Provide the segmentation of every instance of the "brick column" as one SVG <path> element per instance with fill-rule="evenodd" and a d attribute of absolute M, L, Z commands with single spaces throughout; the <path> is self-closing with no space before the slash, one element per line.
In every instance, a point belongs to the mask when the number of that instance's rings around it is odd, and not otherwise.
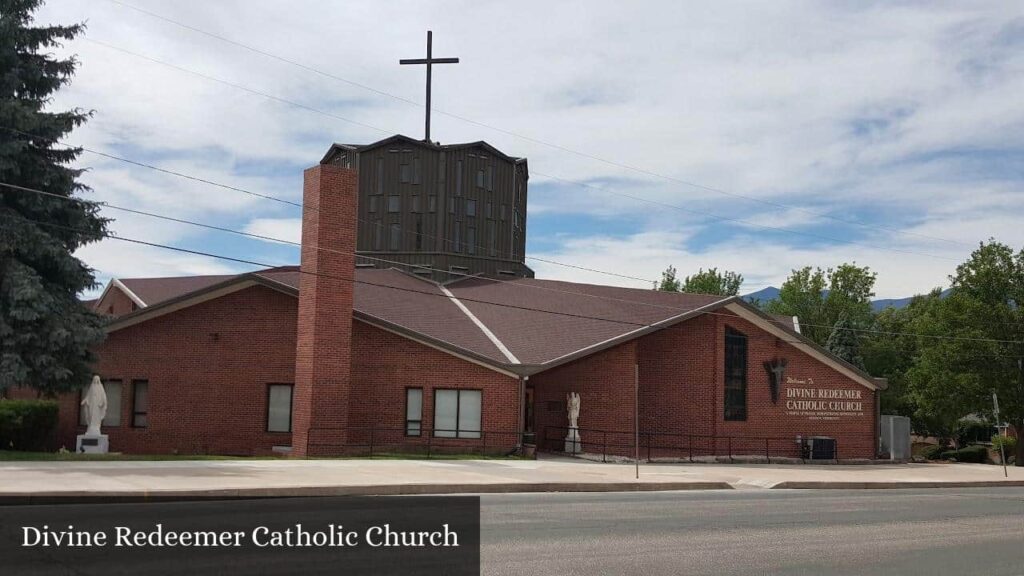
<path fill-rule="evenodd" d="M 293 456 L 339 453 L 345 445 L 351 383 L 351 339 L 354 261 L 357 221 L 357 171 L 331 165 L 318 165 L 305 171 L 304 178 L 301 262 L 298 315 L 295 379 L 293 406 Z"/>

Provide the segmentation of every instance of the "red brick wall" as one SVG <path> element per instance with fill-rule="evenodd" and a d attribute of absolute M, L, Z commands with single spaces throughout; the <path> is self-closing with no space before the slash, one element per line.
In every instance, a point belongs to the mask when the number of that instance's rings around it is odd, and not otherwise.
<path fill-rule="evenodd" d="M 111 450 L 129 453 L 243 454 L 267 454 L 274 445 L 290 445 L 291 433 L 266 433 L 268 383 L 293 383 L 296 321 L 296 298 L 261 286 L 255 286 L 111 333 L 96 351 L 99 359 L 95 371 L 105 379 L 119 379 L 123 382 L 121 426 L 102 428 L 110 437 Z M 85 432 L 78 425 L 77 393 L 61 398 L 60 428 L 62 443 L 74 450 L 75 434 Z M 148 428 L 132 428 L 132 379 L 149 380 Z"/>
<path fill-rule="evenodd" d="M 112 285 L 102 300 L 96 303 L 95 310 L 101 314 L 119 316 L 129 313 L 137 309 L 137 305 L 122 290 L 117 287 Z"/>
<path fill-rule="evenodd" d="M 314 445 L 308 441 L 309 430 L 319 430 L 314 441 L 344 444 L 351 383 L 351 333 L 353 298 L 354 255 L 357 224 L 356 218 L 358 175 L 356 171 L 329 165 L 318 165 L 304 171 L 304 185 L 301 266 L 300 290 L 296 352 L 293 427 L 295 435 L 294 456 L 305 456 L 307 448 Z"/>
<path fill-rule="evenodd" d="M 564 399 L 569 390 L 581 393 L 580 427 L 585 451 L 600 453 L 607 437 L 608 453 L 633 456 L 633 366 L 639 362 L 640 390 L 641 457 L 646 456 L 649 432 L 652 456 L 687 455 L 690 444 L 695 447 L 694 455 L 726 455 L 730 450 L 737 455 L 764 455 L 766 436 L 770 456 L 799 456 L 795 436 L 826 436 L 837 438 L 840 459 L 875 457 L 875 394 L 787 343 L 741 319 L 708 314 L 529 378 L 535 389 L 535 410 L 538 435 L 544 435 L 546 426 L 567 427 Z M 821 421 L 786 413 L 786 385 L 781 386 L 777 404 L 771 403 L 768 375 L 762 364 L 776 358 L 788 359 L 787 376 L 803 379 L 812 378 L 814 384 L 799 387 L 858 390 L 862 395 L 863 415 Z M 726 422 L 724 416 L 724 335 L 727 324 L 748 335 L 747 420 Z M 547 402 L 557 402 L 559 410 L 548 410 Z M 556 438 L 566 433 L 562 430 L 548 434 Z M 559 449 L 557 440 L 544 447 Z M 616 434 L 606 434 L 597 430 L 620 431 Z"/>
<path fill-rule="evenodd" d="M 519 380 L 361 322 L 354 322 L 353 327 L 353 383 L 350 399 L 349 422 L 352 427 L 375 427 L 374 440 L 377 449 L 401 450 L 407 447 L 425 448 L 428 430 L 433 426 L 434 389 L 481 389 L 483 406 L 481 426 L 485 437 L 478 440 L 463 440 L 443 438 L 431 438 L 432 448 L 461 446 L 486 447 L 488 451 L 511 450 L 518 442 L 519 387 Z M 405 437 L 406 407 L 406 390 L 409 386 L 423 388 L 422 437 Z M 351 431 L 348 440 L 355 445 L 369 443 L 368 431 Z"/>
<path fill-rule="evenodd" d="M 601 452 L 597 443 L 615 445 L 618 449 L 608 451 L 624 454 L 632 454 L 635 404 L 634 378 L 637 355 L 637 342 L 631 341 L 587 357 L 529 377 L 529 384 L 534 387 L 535 409 L 535 429 L 538 436 L 537 443 L 543 449 L 562 449 L 565 443 L 558 440 L 565 437 L 568 420 L 565 404 L 567 394 L 571 391 L 580 394 L 580 415 L 578 424 L 581 429 L 581 441 L 585 452 Z"/>

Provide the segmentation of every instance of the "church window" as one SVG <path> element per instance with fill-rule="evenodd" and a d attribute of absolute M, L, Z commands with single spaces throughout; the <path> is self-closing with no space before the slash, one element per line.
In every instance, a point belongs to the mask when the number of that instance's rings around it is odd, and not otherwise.
<path fill-rule="evenodd" d="M 476 186 L 483 189 L 485 182 L 485 174 L 483 169 L 478 169 L 476 175 Z"/>
<path fill-rule="evenodd" d="M 747 336 L 730 328 L 726 328 L 725 337 L 725 401 L 724 416 L 725 420 L 742 421 L 747 420 Z"/>
<path fill-rule="evenodd" d="M 493 218 L 493 205 L 490 201 L 485 204 L 485 214 L 486 218 L 490 219 Z"/>
<path fill-rule="evenodd" d="M 476 200 L 470 199 L 466 199 L 466 216 L 471 217 L 476 217 L 476 207 L 477 203 Z"/>
<path fill-rule="evenodd" d="M 420 436 L 422 429 L 422 404 L 423 388 L 406 388 L 406 436 Z"/>
<path fill-rule="evenodd" d="M 383 225 L 380 220 L 376 220 L 374 226 L 374 241 L 373 239 L 374 250 L 381 250 L 383 246 Z"/>
<path fill-rule="evenodd" d="M 455 221 L 453 228 L 453 248 L 454 252 L 461 252 L 461 222 Z"/>
<path fill-rule="evenodd" d="M 103 384 L 107 397 L 107 411 L 101 423 L 103 427 L 116 426 L 120 426 L 121 422 L 121 415 L 122 381 L 118 379 L 104 380 Z M 80 414 L 79 417 L 79 425 L 83 426 L 87 426 L 85 407 L 81 405 L 82 393 L 80 390 L 79 397 Z"/>
<path fill-rule="evenodd" d="M 389 250 L 399 250 L 401 242 L 401 229 L 400 224 L 396 223 L 390 224 L 389 237 Z"/>
<path fill-rule="evenodd" d="M 441 389 L 435 390 L 434 431 L 434 437 L 461 438 L 480 438 L 482 413 L 482 390 L 463 390 Z"/>
<path fill-rule="evenodd" d="M 396 213 L 400 212 L 401 202 L 401 196 L 393 195 L 388 197 L 388 204 L 387 208 L 389 213 Z"/>
<path fill-rule="evenodd" d="M 421 204 L 419 195 L 413 195 L 412 198 L 412 213 L 421 213 Z"/>
<path fill-rule="evenodd" d="M 449 213 L 454 214 L 456 213 L 456 207 L 455 198 L 449 197 L 448 200 L 448 209 Z"/>
<path fill-rule="evenodd" d="M 292 418 L 293 384 L 269 384 L 267 391 L 267 432 L 292 432 Z"/>
<path fill-rule="evenodd" d="M 493 191 L 493 185 L 494 169 L 493 165 L 488 165 L 486 171 L 486 189 L 489 191 Z"/>
<path fill-rule="evenodd" d="M 148 380 L 133 380 L 132 383 L 132 427 L 143 428 L 148 427 Z"/>
<path fill-rule="evenodd" d="M 408 164 L 400 164 L 400 183 L 409 183 L 412 178 L 412 167 Z"/>
<path fill-rule="evenodd" d="M 476 254 L 476 228 L 472 227 L 467 227 L 466 236 L 467 254 Z"/>
<path fill-rule="evenodd" d="M 380 195 L 371 195 L 369 198 L 369 213 L 376 213 L 379 209 Z"/>
<path fill-rule="evenodd" d="M 432 195 L 428 197 L 428 211 L 431 213 L 435 213 L 437 209 L 437 195 Z"/>

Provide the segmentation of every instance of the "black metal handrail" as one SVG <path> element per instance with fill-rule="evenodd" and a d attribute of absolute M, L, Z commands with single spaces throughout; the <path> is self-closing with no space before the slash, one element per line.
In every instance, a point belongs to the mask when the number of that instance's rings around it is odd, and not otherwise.
<path fill-rule="evenodd" d="M 805 460 L 810 459 L 810 442 L 820 435 L 805 435 L 793 436 L 702 435 L 698 434 L 659 432 L 640 432 L 637 447 L 637 433 L 633 431 L 579 428 L 581 445 L 601 445 L 602 461 L 606 462 L 610 449 L 630 449 L 629 453 L 642 451 L 649 463 L 656 452 L 682 454 L 692 463 L 696 452 L 698 456 L 727 456 L 731 462 L 738 456 L 763 455 L 770 464 L 772 457 L 780 458 L 785 457 Z M 570 428 L 565 426 L 548 426 L 544 428 L 543 447 L 549 449 L 565 441 L 562 435 L 551 436 L 551 431 L 564 432 L 566 436 Z M 840 460 L 838 439 L 829 437 L 834 444 L 834 461 Z M 686 438 L 686 444 L 670 443 L 665 440 Z M 862 435 L 873 444 L 874 435 Z M 746 448 L 756 445 L 756 449 Z M 848 440 L 851 435 L 844 435 Z M 590 439 L 582 438 L 589 435 Z M 719 449 L 724 444 L 724 450 Z"/>

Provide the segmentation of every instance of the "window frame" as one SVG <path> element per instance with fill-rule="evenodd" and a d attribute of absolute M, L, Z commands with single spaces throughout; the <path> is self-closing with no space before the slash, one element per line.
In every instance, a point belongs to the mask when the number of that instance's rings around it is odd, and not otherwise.
<path fill-rule="evenodd" d="M 393 251 L 401 250 L 402 246 L 402 228 L 400 224 L 394 222 L 388 225 L 388 250 Z"/>
<path fill-rule="evenodd" d="M 423 407 L 424 391 L 423 387 L 405 387 L 405 408 L 404 412 L 405 416 L 405 427 L 404 434 L 408 437 L 423 437 Z M 409 420 L 409 394 L 411 390 L 418 390 L 420 393 L 420 403 L 419 420 Z M 415 423 L 419 424 L 419 432 L 415 434 L 411 434 L 409 431 L 409 427 L 410 423 Z"/>
<path fill-rule="evenodd" d="M 265 430 L 268 433 L 283 434 L 287 433 L 291 434 L 293 430 L 294 386 L 294 383 L 271 382 L 266 384 L 266 391 Z M 287 430 L 270 430 L 270 411 L 271 389 L 276 386 L 284 386 L 289 387 L 288 420 Z"/>
<path fill-rule="evenodd" d="M 431 432 L 432 436 L 436 438 L 441 438 L 464 439 L 474 440 L 483 438 L 484 424 L 484 390 L 479 388 L 435 388 L 432 393 L 433 397 L 433 418 Z M 454 436 L 437 436 L 438 429 L 436 422 L 438 392 L 451 391 L 456 392 L 455 430 L 443 429 L 442 432 L 453 432 Z M 477 436 L 463 436 L 463 431 L 459 428 L 462 404 L 461 399 L 463 392 L 478 392 L 480 400 L 480 410 L 479 429 L 474 431 L 467 430 L 466 433 L 475 433 Z"/>
<path fill-rule="evenodd" d="M 148 379 L 131 379 L 132 401 L 131 406 L 132 412 L 131 427 L 143 429 L 148 428 L 148 417 L 149 393 L 150 391 Z M 143 412 L 138 410 L 138 384 L 145 384 L 146 392 L 146 408 Z M 140 425 L 136 422 L 139 415 L 145 417 L 145 424 Z"/>
<path fill-rule="evenodd" d="M 401 211 L 401 195 L 387 195 L 387 201 L 386 212 L 391 214 L 400 213 Z"/>
<path fill-rule="evenodd" d="M 749 363 L 749 337 L 744 333 L 727 325 L 724 332 L 723 393 L 723 420 L 728 421 L 746 421 L 748 417 Z M 734 380 L 733 374 L 737 369 L 730 370 L 731 366 L 731 361 L 739 352 L 730 353 L 732 347 L 742 345 L 742 367 L 738 369 L 740 373 L 738 387 Z M 736 402 L 736 396 L 742 396 L 742 405 Z"/>

